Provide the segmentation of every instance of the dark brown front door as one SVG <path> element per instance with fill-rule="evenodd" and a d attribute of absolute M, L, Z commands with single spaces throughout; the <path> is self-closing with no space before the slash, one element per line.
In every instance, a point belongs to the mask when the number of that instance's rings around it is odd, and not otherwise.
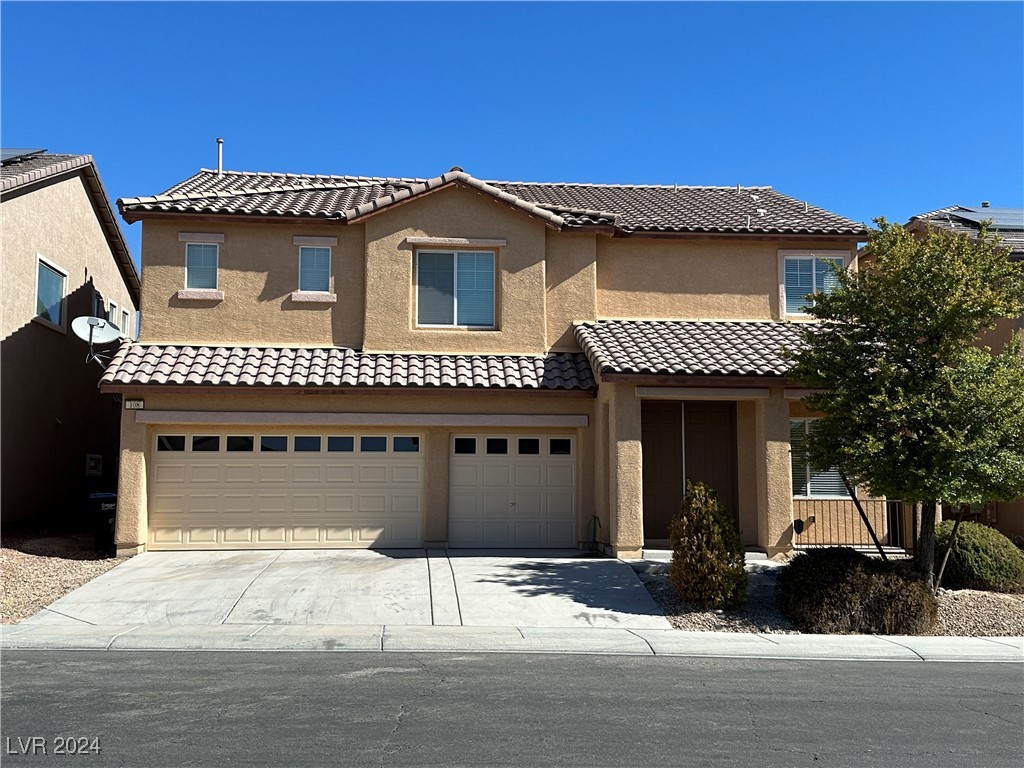
<path fill-rule="evenodd" d="M 667 539 L 669 523 L 678 510 L 684 491 L 682 468 L 682 403 L 678 401 L 665 401 L 651 400 L 641 402 L 643 473 L 643 520 L 645 541 Z"/>
<path fill-rule="evenodd" d="M 683 418 L 685 437 L 685 467 L 686 479 L 693 483 L 701 482 L 716 492 L 733 519 L 738 521 L 737 485 L 736 426 L 736 408 L 734 402 L 703 402 L 695 401 L 685 403 Z"/>

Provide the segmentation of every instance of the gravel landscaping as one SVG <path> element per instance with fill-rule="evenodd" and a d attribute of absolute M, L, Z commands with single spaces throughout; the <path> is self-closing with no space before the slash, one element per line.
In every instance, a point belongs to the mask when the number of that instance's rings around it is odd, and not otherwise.
<path fill-rule="evenodd" d="M 98 559 L 93 548 L 92 534 L 46 535 L 39 533 L 3 533 L 0 542 L 0 623 L 7 624 L 17 623 L 124 561 L 116 558 Z"/>
<path fill-rule="evenodd" d="M 774 590 L 778 565 L 748 564 L 748 601 L 740 609 L 725 611 L 706 611 L 681 600 L 668 580 L 667 573 L 640 573 L 640 578 L 673 627 L 679 630 L 766 633 L 799 633 L 780 612 L 775 601 Z M 948 636 L 1024 636 L 1024 596 L 965 590 L 943 590 L 939 596 L 939 621 L 930 634 Z"/>

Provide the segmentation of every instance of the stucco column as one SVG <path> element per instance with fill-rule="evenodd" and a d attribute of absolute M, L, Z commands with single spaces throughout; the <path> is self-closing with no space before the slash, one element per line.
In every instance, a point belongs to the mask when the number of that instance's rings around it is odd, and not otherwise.
<path fill-rule="evenodd" d="M 447 546 L 449 506 L 448 496 L 449 482 L 449 460 L 450 450 L 448 429 L 430 429 L 425 432 L 424 458 L 425 456 L 423 503 L 423 545 L 429 548 L 442 548 Z"/>
<path fill-rule="evenodd" d="M 611 513 L 610 517 L 611 543 L 615 557 L 636 558 L 642 556 L 643 536 L 642 464 L 641 431 L 641 401 L 635 395 L 633 385 L 619 384 L 602 384 L 603 387 L 611 386 L 609 437 L 609 468 Z"/>
<path fill-rule="evenodd" d="M 146 448 L 147 444 L 147 427 L 137 422 L 135 412 L 122 410 L 121 417 L 119 467 L 119 479 L 115 539 L 118 556 L 132 555 L 143 551 L 146 547 L 148 529 Z"/>
<path fill-rule="evenodd" d="M 792 550 L 792 484 L 790 460 L 789 404 L 782 388 L 773 388 L 768 399 L 757 401 L 757 440 L 758 544 L 765 548 L 769 558 Z"/>

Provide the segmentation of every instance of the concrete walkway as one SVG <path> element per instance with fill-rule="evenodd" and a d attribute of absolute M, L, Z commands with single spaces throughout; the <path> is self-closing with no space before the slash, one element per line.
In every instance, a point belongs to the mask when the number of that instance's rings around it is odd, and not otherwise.
<path fill-rule="evenodd" d="M 142 553 L 18 624 L 0 629 L 0 650 L 401 651 L 568 653 L 830 660 L 1024 662 L 1024 638 L 902 637 L 683 632 L 672 629 L 634 573 L 634 568 L 658 565 L 583 557 L 578 552 L 422 551 L 307 551 Z"/>

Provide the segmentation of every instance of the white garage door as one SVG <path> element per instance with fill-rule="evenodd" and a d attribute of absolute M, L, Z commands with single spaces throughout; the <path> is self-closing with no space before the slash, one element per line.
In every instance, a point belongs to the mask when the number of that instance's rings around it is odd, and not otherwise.
<path fill-rule="evenodd" d="M 453 437 L 450 448 L 449 543 L 451 547 L 573 547 L 577 546 L 575 503 L 576 454 L 575 438 L 563 436 L 508 435 L 460 435 Z"/>
<path fill-rule="evenodd" d="M 161 429 L 153 444 L 149 490 L 149 549 L 352 548 L 420 546 L 423 473 L 420 436 L 404 434 L 335 434 L 262 430 L 221 432 Z"/>

